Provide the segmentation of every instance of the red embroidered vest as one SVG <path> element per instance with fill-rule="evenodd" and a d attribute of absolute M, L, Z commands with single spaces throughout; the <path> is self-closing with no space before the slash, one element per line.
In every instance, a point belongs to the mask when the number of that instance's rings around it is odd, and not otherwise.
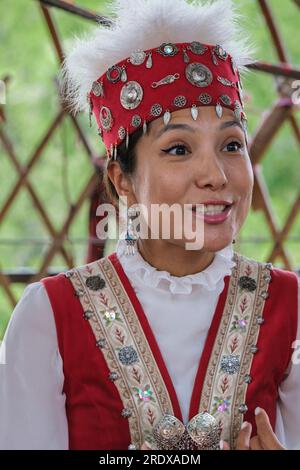
<path fill-rule="evenodd" d="M 145 440 L 152 441 L 152 428 L 163 414 L 171 414 L 182 420 L 178 399 L 158 346 L 139 301 L 115 254 L 98 261 L 43 280 L 54 312 L 60 353 L 63 359 L 64 387 L 69 433 L 69 449 L 127 449 L 130 444 L 138 449 Z M 234 258 L 236 264 L 231 275 L 225 277 L 225 286 L 220 296 L 199 364 L 190 406 L 189 419 L 201 411 L 207 411 L 222 423 L 222 439 L 229 440 L 233 449 L 243 420 L 251 421 L 255 435 L 254 408 L 259 406 L 266 410 L 274 429 L 276 418 L 276 403 L 279 385 L 284 378 L 293 352 L 291 345 L 296 337 L 297 327 L 297 278 L 294 273 L 272 268 L 269 264 L 259 263 L 235 253 Z"/>

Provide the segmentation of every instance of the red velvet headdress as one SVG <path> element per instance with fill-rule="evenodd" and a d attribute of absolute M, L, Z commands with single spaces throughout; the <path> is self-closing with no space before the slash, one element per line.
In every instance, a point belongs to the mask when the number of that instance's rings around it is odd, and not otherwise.
<path fill-rule="evenodd" d="M 129 135 L 142 126 L 146 129 L 147 123 L 159 117 L 163 117 L 165 125 L 170 121 L 172 112 L 184 108 L 190 108 L 192 118 L 197 120 L 198 106 L 215 106 L 217 116 L 221 118 L 223 105 L 233 110 L 237 118 L 245 125 L 246 118 L 243 111 L 242 90 L 238 69 L 232 57 L 219 45 L 214 46 L 194 41 L 190 43 L 164 43 L 159 47 L 143 51 L 136 51 L 129 57 L 108 69 L 98 80 L 93 83 L 89 97 L 91 110 L 94 114 L 109 157 L 113 157 L 117 147 L 125 139 L 128 145 Z"/>
<path fill-rule="evenodd" d="M 117 146 L 124 141 L 128 144 L 130 136 L 138 128 L 147 129 L 147 123 L 162 116 L 166 125 L 171 118 L 171 113 L 179 109 L 190 108 L 192 118 L 196 119 L 201 106 L 215 106 L 217 116 L 221 117 L 223 107 L 231 108 L 246 128 L 246 119 L 243 108 L 240 72 L 245 72 L 247 63 L 253 62 L 252 55 L 254 49 L 241 25 L 240 16 L 235 10 L 232 0 L 194 0 L 190 2 L 183 0 L 115 0 L 109 6 L 111 11 L 110 16 L 114 21 L 112 28 L 102 25 L 98 26 L 90 37 L 77 40 L 73 49 L 66 58 L 63 70 L 65 90 L 75 112 L 84 109 L 88 109 L 94 114 L 109 157 L 115 157 Z"/>

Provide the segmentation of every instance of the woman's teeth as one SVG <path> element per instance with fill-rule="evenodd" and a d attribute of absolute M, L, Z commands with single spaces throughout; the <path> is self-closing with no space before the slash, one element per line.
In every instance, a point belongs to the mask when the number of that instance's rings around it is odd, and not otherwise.
<path fill-rule="evenodd" d="M 210 204 L 206 205 L 201 204 L 199 207 L 195 207 L 194 209 L 197 214 L 198 211 L 198 213 L 206 215 L 214 215 L 219 214 L 223 212 L 227 206 L 225 205 L 220 205 Z"/>
<path fill-rule="evenodd" d="M 215 215 L 223 212 L 227 206 L 225 205 L 204 205 L 204 214 L 207 215 Z"/>

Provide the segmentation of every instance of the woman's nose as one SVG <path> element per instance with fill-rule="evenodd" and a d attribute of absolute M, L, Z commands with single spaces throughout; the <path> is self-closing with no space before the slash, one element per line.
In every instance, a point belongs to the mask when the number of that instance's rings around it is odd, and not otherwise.
<path fill-rule="evenodd" d="M 205 155 L 201 155 L 196 165 L 195 172 L 195 181 L 197 185 L 202 188 L 204 187 L 208 187 L 213 190 L 217 190 L 223 187 L 228 183 L 228 179 L 223 166 L 215 152 L 210 151 L 205 153 Z"/>

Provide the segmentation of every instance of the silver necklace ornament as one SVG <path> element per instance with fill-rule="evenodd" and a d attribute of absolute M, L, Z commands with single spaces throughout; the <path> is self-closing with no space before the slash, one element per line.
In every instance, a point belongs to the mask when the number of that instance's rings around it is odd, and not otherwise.
<path fill-rule="evenodd" d="M 108 69 L 106 73 L 107 80 L 111 83 L 115 84 L 121 80 L 121 78 L 124 68 L 121 67 L 117 65 L 114 65 Z"/>
<path fill-rule="evenodd" d="M 168 75 L 162 79 L 157 82 L 153 82 L 151 85 L 152 88 L 156 88 L 162 85 L 173 83 L 174 81 L 179 79 L 180 78 L 180 74 L 178 73 L 176 73 L 172 75 Z"/>
<path fill-rule="evenodd" d="M 223 109 L 220 103 L 218 102 L 215 108 L 216 114 L 219 119 L 223 118 L 222 117 L 223 111 Z"/>
<path fill-rule="evenodd" d="M 167 109 L 164 114 L 163 119 L 165 127 L 167 124 L 168 126 L 169 121 L 170 123 L 171 118 L 171 114 L 169 110 Z"/>
<path fill-rule="evenodd" d="M 104 130 L 108 132 L 109 131 L 111 130 L 113 123 L 112 113 L 111 112 L 109 108 L 105 106 L 102 106 L 99 114 L 101 124 Z"/>
<path fill-rule="evenodd" d="M 217 80 L 225 86 L 231 87 L 235 88 L 236 87 L 235 83 L 223 77 L 217 76 Z"/>
<path fill-rule="evenodd" d="M 133 52 L 130 56 L 128 60 L 131 64 L 136 65 L 140 65 L 144 63 L 146 57 L 146 53 L 142 50 L 138 49 L 138 50 Z"/>
<path fill-rule="evenodd" d="M 192 41 L 187 47 L 187 49 L 194 53 L 194 54 L 198 55 L 202 55 L 209 49 L 201 43 L 196 41 Z"/>
<path fill-rule="evenodd" d="M 103 98 L 104 94 L 103 84 L 102 82 L 94 81 L 92 85 L 92 90 L 93 94 L 97 97 L 102 96 Z"/>
<path fill-rule="evenodd" d="M 222 46 L 218 45 L 216 45 L 213 50 L 214 52 L 221 60 L 226 61 L 228 57 L 228 53 L 226 52 Z"/>
<path fill-rule="evenodd" d="M 193 104 L 191 108 L 191 115 L 193 119 L 194 120 L 196 121 L 198 117 L 199 112 L 198 111 L 197 105 Z"/>
<path fill-rule="evenodd" d="M 221 433 L 221 428 L 219 424 L 213 416 L 206 412 L 201 412 L 196 415 L 185 425 L 178 419 L 175 416 L 168 414 L 162 416 L 154 427 L 152 432 L 155 446 L 159 450 L 220 450 L 219 446 Z"/>
<path fill-rule="evenodd" d="M 157 49 L 156 50 L 157 52 L 165 57 L 170 57 L 175 56 L 178 52 L 178 48 L 175 44 L 171 43 L 164 43 Z"/>
<path fill-rule="evenodd" d="M 212 101 L 212 96 L 207 93 L 201 93 L 198 98 L 201 103 L 204 104 L 210 104 Z"/>
<path fill-rule="evenodd" d="M 209 86 L 213 79 L 213 75 L 209 68 L 204 65 L 200 63 L 191 63 L 186 67 L 185 72 L 186 77 L 189 82 L 194 85 L 200 87 L 204 87 Z"/>
<path fill-rule="evenodd" d="M 120 100 L 121 104 L 125 109 L 130 110 L 137 108 L 141 102 L 143 97 L 143 90 L 141 86 L 138 82 L 134 81 L 129 81 L 122 87 L 120 95 Z"/>

